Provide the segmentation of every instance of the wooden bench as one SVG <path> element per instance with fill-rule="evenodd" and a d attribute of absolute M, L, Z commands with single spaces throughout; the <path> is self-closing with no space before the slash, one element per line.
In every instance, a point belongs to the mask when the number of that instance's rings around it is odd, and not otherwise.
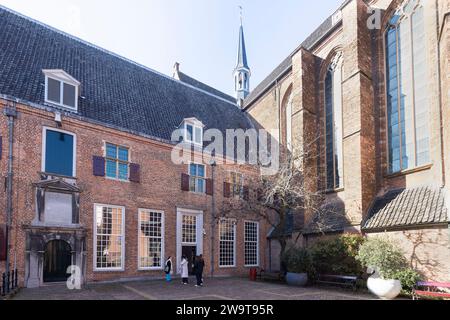
<path fill-rule="evenodd" d="M 358 278 L 357 276 L 353 276 L 333 275 L 319 275 L 318 280 L 317 278 L 316 283 L 322 284 L 335 285 L 350 287 L 355 291 L 356 291 L 357 280 Z"/>
<path fill-rule="evenodd" d="M 283 276 L 278 272 L 268 272 L 264 269 L 261 268 L 257 269 L 257 279 L 264 280 L 281 281 L 283 280 Z"/>
<path fill-rule="evenodd" d="M 450 289 L 450 283 L 432 282 L 418 282 L 415 287 L 413 291 L 413 300 L 416 300 L 420 298 L 418 297 L 423 297 L 446 298 L 450 298 L 450 293 L 448 292 L 443 292 L 441 288 L 446 288 Z"/>

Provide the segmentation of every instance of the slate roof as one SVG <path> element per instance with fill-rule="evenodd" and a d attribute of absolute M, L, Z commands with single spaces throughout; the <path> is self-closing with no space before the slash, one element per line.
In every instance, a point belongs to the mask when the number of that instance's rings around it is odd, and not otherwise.
<path fill-rule="evenodd" d="M 216 128 L 223 132 L 227 129 L 235 128 L 250 129 L 251 123 L 247 115 L 228 99 L 205 92 L 126 59 L 0 6 L 0 94 L 40 105 L 44 104 L 45 78 L 42 69 L 62 69 L 81 82 L 81 95 L 79 99 L 78 116 L 118 128 L 168 141 L 174 129 L 186 118 L 195 117 L 204 123 L 205 129 Z"/>
<path fill-rule="evenodd" d="M 178 71 L 178 74 L 179 80 L 185 83 L 212 94 L 222 98 L 234 104 L 236 103 L 236 98 L 222 92 L 197 80 L 191 77 L 180 71 Z"/>
<path fill-rule="evenodd" d="M 449 222 L 448 218 L 443 189 L 425 186 L 416 188 L 391 190 L 382 196 L 377 198 L 369 212 L 368 218 L 363 225 L 363 229 L 366 231 L 386 230 L 391 228 L 413 226 L 423 226 Z"/>
<path fill-rule="evenodd" d="M 343 203 L 337 201 L 333 201 L 322 206 L 314 216 L 311 222 L 304 228 L 303 233 L 306 235 L 311 234 L 315 234 L 336 232 L 340 232 L 344 231 L 348 227 L 353 226 L 346 215 L 345 208 Z"/>
<path fill-rule="evenodd" d="M 292 56 L 302 48 L 309 50 L 313 48 L 315 44 L 332 31 L 336 28 L 342 24 L 342 22 L 333 25 L 332 20 L 333 15 L 329 16 L 317 29 L 302 42 L 298 48 L 297 48 L 270 73 L 249 95 L 244 102 L 244 107 L 248 107 L 254 102 L 263 94 L 267 91 L 274 82 L 284 76 L 285 73 L 291 70 L 292 64 Z M 352 0 L 345 0 L 338 10 L 342 9 L 345 6 Z"/>
<path fill-rule="evenodd" d="M 286 218 L 285 225 L 283 226 L 280 224 L 271 231 L 268 237 L 270 239 L 274 239 L 278 238 L 283 235 L 286 236 L 291 236 L 294 232 L 298 232 L 302 230 L 303 228 L 303 214 L 289 214 Z"/>

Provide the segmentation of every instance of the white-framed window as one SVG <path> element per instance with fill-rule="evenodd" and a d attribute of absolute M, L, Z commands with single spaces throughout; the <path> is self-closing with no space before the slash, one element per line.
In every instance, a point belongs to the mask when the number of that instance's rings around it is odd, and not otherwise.
<path fill-rule="evenodd" d="M 79 88 L 80 84 L 78 81 L 62 70 L 43 70 L 45 77 L 45 102 L 55 105 L 63 107 L 76 111 L 78 108 L 78 102 Z"/>
<path fill-rule="evenodd" d="M 238 172 L 231 171 L 229 177 L 229 182 L 231 186 L 231 192 L 232 196 L 242 198 L 243 196 L 243 179 L 244 179 L 242 174 Z"/>
<path fill-rule="evenodd" d="M 236 267 L 236 221 L 232 219 L 221 219 L 219 223 L 219 267 Z"/>
<path fill-rule="evenodd" d="M 42 164 L 41 168 L 42 172 L 69 177 L 76 177 L 76 135 L 70 132 L 53 128 L 43 127 L 42 150 Z"/>
<path fill-rule="evenodd" d="M 105 143 L 105 155 L 106 177 L 111 179 L 115 179 L 125 181 L 129 181 L 129 148 L 117 145 L 110 143 Z"/>
<path fill-rule="evenodd" d="M 94 271 L 124 271 L 125 240 L 125 208 L 120 206 L 94 204 Z"/>
<path fill-rule="evenodd" d="M 259 223 L 252 221 L 244 221 L 244 247 L 245 245 L 244 252 L 244 263 L 246 267 L 250 267 L 259 266 Z"/>
<path fill-rule="evenodd" d="M 182 243 L 185 244 L 196 244 L 197 242 L 197 215 L 192 215 L 186 214 L 182 216 Z"/>
<path fill-rule="evenodd" d="M 192 163 L 189 165 L 190 187 L 190 192 L 201 193 L 205 193 L 206 191 L 206 179 L 205 181 L 206 173 L 206 169 L 205 165 Z"/>
<path fill-rule="evenodd" d="M 199 121 L 195 119 L 188 119 L 190 120 L 185 120 L 184 125 L 184 141 L 198 145 L 203 145 L 203 126 L 200 121 Z"/>
<path fill-rule="evenodd" d="M 164 212 L 160 211 L 143 209 L 139 209 L 139 219 L 138 242 L 139 261 L 138 265 L 140 270 L 162 269 L 164 261 Z"/>

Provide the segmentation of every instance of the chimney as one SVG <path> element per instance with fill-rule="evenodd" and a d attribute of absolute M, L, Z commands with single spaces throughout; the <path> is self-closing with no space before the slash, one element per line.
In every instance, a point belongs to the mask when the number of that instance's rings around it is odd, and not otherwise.
<path fill-rule="evenodd" d="M 178 80 L 180 80 L 179 74 L 179 70 L 180 64 L 179 62 L 175 62 L 173 69 L 173 78 L 174 78 Z"/>

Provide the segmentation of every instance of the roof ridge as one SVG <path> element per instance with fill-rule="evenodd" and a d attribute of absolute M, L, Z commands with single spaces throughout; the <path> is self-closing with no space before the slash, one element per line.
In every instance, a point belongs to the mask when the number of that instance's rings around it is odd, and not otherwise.
<path fill-rule="evenodd" d="M 55 27 L 49 25 L 43 22 L 33 18 L 0 4 L 0 10 L 4 10 L 9 13 L 13 14 L 26 20 L 30 22 L 34 23 L 59 34 L 66 37 L 88 46 L 94 49 L 98 50 L 141 68 L 170 80 L 176 83 L 179 83 L 185 86 L 208 95 L 224 101 L 234 106 L 237 106 L 230 101 L 196 87 L 180 81 L 178 81 L 169 76 L 151 68 L 107 49 L 103 48 L 88 41 L 80 38 L 74 35 L 70 34 Z"/>
<path fill-rule="evenodd" d="M 184 72 L 180 71 L 179 72 L 179 73 L 196 81 L 202 84 L 203 85 L 208 87 L 224 95 L 229 97 L 229 98 L 234 100 L 235 98 L 231 95 L 220 90 L 206 83 L 195 78 Z M 185 84 L 190 85 L 181 80 L 178 80 Z M 201 89 L 196 87 L 198 89 L 203 91 L 205 91 Z M 224 99 L 223 98 L 219 96 L 216 97 Z M 217 96 L 211 93 L 209 93 L 215 96 Z M 230 102 L 232 101 L 227 101 Z"/>

